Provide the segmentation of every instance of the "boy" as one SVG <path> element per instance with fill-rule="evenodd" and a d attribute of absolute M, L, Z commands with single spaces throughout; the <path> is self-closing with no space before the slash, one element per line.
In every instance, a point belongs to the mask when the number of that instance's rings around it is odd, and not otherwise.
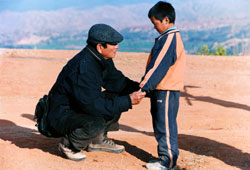
<path fill-rule="evenodd" d="M 148 60 L 145 74 L 140 84 L 141 90 L 146 93 L 150 97 L 151 105 L 151 110 L 154 132 L 155 137 L 158 143 L 158 152 L 159 160 L 152 160 L 145 166 L 149 169 L 169 170 L 175 168 L 178 156 L 179 155 L 177 139 L 177 123 L 176 121 L 179 105 L 180 90 L 183 88 L 185 60 L 185 52 L 179 31 L 175 26 L 175 11 L 173 7 L 170 3 L 160 1 L 149 10 L 148 16 L 153 24 L 155 29 L 160 33 L 160 36 L 156 39 Z"/>

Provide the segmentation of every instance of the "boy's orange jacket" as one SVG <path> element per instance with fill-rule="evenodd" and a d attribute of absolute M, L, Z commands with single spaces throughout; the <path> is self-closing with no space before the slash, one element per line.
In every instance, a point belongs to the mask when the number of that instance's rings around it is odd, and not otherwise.
<path fill-rule="evenodd" d="M 169 90 L 178 91 L 182 90 L 184 83 L 184 72 L 186 60 L 185 52 L 183 43 L 180 35 L 179 30 L 175 29 L 167 32 L 163 34 L 157 38 L 149 56 L 146 68 L 145 74 L 140 84 L 142 91 L 149 92 L 156 89 L 159 90 Z"/>

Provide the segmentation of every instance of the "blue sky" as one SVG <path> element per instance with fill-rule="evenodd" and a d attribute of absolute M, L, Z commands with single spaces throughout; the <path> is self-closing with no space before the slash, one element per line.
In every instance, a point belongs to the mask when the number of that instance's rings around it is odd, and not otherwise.
<path fill-rule="evenodd" d="M 0 12 L 7 11 L 23 12 L 30 11 L 40 11 L 38 10 L 47 11 L 52 11 L 64 8 L 72 8 L 80 10 L 88 10 L 107 5 L 118 7 L 122 7 L 128 5 L 133 5 L 138 4 L 138 11 L 140 8 L 140 3 L 146 3 L 152 6 L 160 0 L 0 0 Z M 209 13 L 214 16 L 212 17 L 217 17 L 222 14 L 226 13 L 230 16 L 239 15 L 237 14 L 242 13 L 246 16 L 249 12 L 250 6 L 250 1 L 248 0 L 189 0 L 164 0 L 172 3 L 178 13 L 181 13 L 186 16 L 193 12 L 194 9 L 189 9 L 196 5 L 198 9 L 199 8 L 204 8 L 197 11 L 196 15 L 203 15 L 204 12 Z M 214 11 L 207 12 L 207 9 L 215 9 L 216 14 Z M 187 12 L 187 14 L 183 14 L 183 10 Z"/>
<path fill-rule="evenodd" d="M 147 16 L 148 10 L 159 0 L 0 0 L 0 42 L 19 42 L 27 37 L 34 38 L 30 35 L 35 35 L 44 39 L 55 35 L 52 33 L 64 35 L 65 33 L 74 35 L 74 34 L 88 30 L 94 23 L 105 23 L 110 25 L 119 30 L 131 28 L 136 28 L 129 31 L 148 30 L 153 29 L 153 26 Z M 250 21 L 250 15 L 249 10 L 250 4 L 250 0 L 169 0 L 165 0 L 173 4 L 176 11 L 176 26 L 183 31 L 193 30 L 197 31 L 221 28 L 234 26 L 234 28 L 244 27 L 247 33 L 249 31 Z"/>
<path fill-rule="evenodd" d="M 159 1 L 157 0 L 108 0 L 0 0 L 0 11 L 8 10 L 13 11 L 20 11 L 18 12 L 33 10 L 46 10 L 46 11 L 50 10 L 54 10 L 64 8 L 68 8 L 70 7 L 82 9 L 91 9 L 96 7 L 105 5 L 120 6 L 133 4 L 144 3 L 151 3 L 153 4 Z"/>
<path fill-rule="evenodd" d="M 8 28 L 14 28 L 18 30 L 27 26 L 29 30 L 33 25 L 37 29 L 38 23 L 44 27 L 47 25 L 51 27 L 55 25 L 50 23 L 54 23 L 58 24 L 68 22 L 68 25 L 72 27 L 77 23 L 83 27 L 87 27 L 88 24 L 93 24 L 93 22 L 106 22 L 115 26 L 123 27 L 126 26 L 137 26 L 142 25 L 142 26 L 150 24 L 150 23 L 147 17 L 147 11 L 159 0 L 0 0 L 0 21 L 1 19 L 0 31 L 4 30 L 5 31 L 10 29 Z M 241 19 L 250 18 L 249 8 L 250 4 L 250 0 L 237 0 L 239 1 L 231 0 L 165 0 L 173 4 L 173 5 L 176 10 L 176 24 L 182 24 L 182 29 L 188 21 L 189 26 L 193 24 L 197 25 L 197 21 L 202 24 L 207 28 L 215 27 L 224 23 L 237 24 L 236 22 L 242 22 Z M 61 26 L 62 29 L 68 26 Z"/>

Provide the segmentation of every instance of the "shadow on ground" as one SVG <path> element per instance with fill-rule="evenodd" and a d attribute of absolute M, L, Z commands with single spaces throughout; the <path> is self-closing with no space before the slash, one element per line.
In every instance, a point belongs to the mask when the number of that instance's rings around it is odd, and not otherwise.
<path fill-rule="evenodd" d="M 58 155 L 59 156 L 60 154 L 57 149 L 58 145 L 60 139 L 56 138 L 48 138 L 39 134 L 36 130 L 31 129 L 24 127 L 19 126 L 12 122 L 8 120 L 6 120 L 0 119 L 0 139 L 7 141 L 9 141 L 16 145 L 16 146 L 21 148 L 36 149 L 36 148 L 52 154 L 54 155 Z M 35 122 L 34 125 L 35 127 Z"/>
<path fill-rule="evenodd" d="M 45 152 L 47 152 L 54 155 L 61 156 L 57 148 L 60 141 L 60 138 L 49 138 L 39 134 L 37 130 L 35 130 L 24 127 L 19 126 L 12 122 L 8 120 L 6 120 L 0 119 L 0 139 L 4 140 L 5 141 L 9 141 L 16 145 L 17 147 L 22 148 L 35 149 L 39 149 Z M 142 161 L 147 162 L 154 157 L 149 153 L 135 146 L 128 143 L 129 142 L 116 140 L 114 141 L 117 143 L 125 146 L 127 152 L 134 156 Z M 33 115 L 29 114 L 22 114 L 22 117 L 24 117 L 33 121 Z M 35 127 L 35 123 L 34 121 L 34 125 Z"/>
<path fill-rule="evenodd" d="M 209 96 L 196 96 L 189 93 L 188 94 L 188 89 L 193 88 L 201 88 L 197 86 L 193 86 L 189 85 L 188 86 L 184 86 L 184 90 L 185 91 L 181 92 L 181 97 L 184 97 L 188 105 L 192 105 L 192 101 L 200 101 L 214 104 L 229 108 L 235 108 L 244 110 L 249 111 L 250 111 L 250 106 L 247 105 L 234 102 L 228 101 L 223 100 L 214 98 Z"/>
<path fill-rule="evenodd" d="M 192 152 L 196 154 L 201 155 L 211 156 L 222 161 L 227 164 L 231 166 L 237 167 L 242 169 L 250 167 L 250 153 L 245 153 L 238 149 L 229 145 L 212 140 L 203 137 L 181 134 L 179 134 L 178 138 L 179 144 L 179 148 L 188 151 Z M 36 130 L 31 129 L 24 127 L 19 126 L 12 122 L 7 120 L 0 119 L 0 139 L 7 141 L 10 141 L 17 146 L 21 148 L 40 149 L 45 152 L 48 152 L 54 155 L 61 156 L 57 149 L 60 138 L 48 138 L 39 134 Z M 151 154 L 125 141 L 114 140 L 119 144 L 124 145 L 128 153 L 134 156 L 142 161 L 147 162 L 154 158 Z M 153 132 L 149 132 L 141 131 L 129 126 L 124 125 L 120 125 L 121 130 L 130 132 L 141 133 L 153 137 Z M 23 114 L 22 116 L 33 120 L 33 116 L 29 114 Z"/>
<path fill-rule="evenodd" d="M 231 166 L 237 167 L 243 170 L 246 170 L 247 167 L 250 167 L 250 155 L 249 153 L 245 153 L 238 149 L 229 145 L 212 140 L 207 138 L 196 136 L 182 134 L 178 134 L 178 139 L 179 149 L 181 149 L 200 155 L 210 156 L 220 160 L 227 164 Z M 120 125 L 120 129 L 124 131 L 140 133 L 151 136 L 154 136 L 153 132 L 151 132 L 141 131 L 129 126 L 125 125 Z M 157 146 L 154 147 L 157 149 Z"/>

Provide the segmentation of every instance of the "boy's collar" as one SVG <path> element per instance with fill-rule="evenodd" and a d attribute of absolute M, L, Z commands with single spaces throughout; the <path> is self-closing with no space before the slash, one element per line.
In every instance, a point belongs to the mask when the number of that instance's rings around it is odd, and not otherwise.
<path fill-rule="evenodd" d="M 157 36 L 159 37 L 155 39 L 158 40 L 160 39 L 167 34 L 174 32 L 178 32 L 179 31 L 176 26 L 174 26 L 168 29 L 164 32 L 161 34 L 159 35 L 161 36 Z"/>
<path fill-rule="evenodd" d="M 161 34 L 160 35 L 160 36 L 172 30 L 178 29 L 176 28 L 178 27 L 174 26 L 170 28 L 165 31 Z"/>

